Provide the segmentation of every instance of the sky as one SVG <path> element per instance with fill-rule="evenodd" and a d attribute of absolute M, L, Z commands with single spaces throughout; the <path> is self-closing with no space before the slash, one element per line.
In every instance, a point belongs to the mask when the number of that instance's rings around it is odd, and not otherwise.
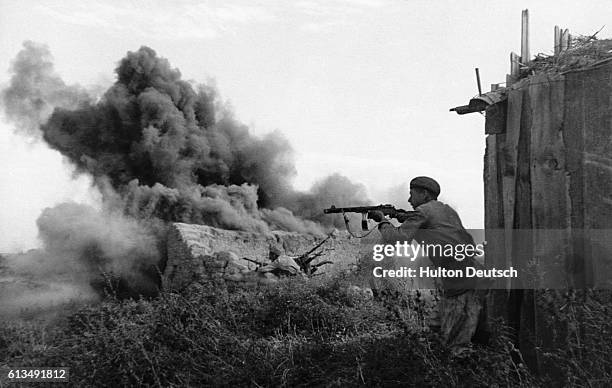
<path fill-rule="evenodd" d="M 407 208 L 406 187 L 412 177 L 426 174 L 438 180 L 442 188 L 440 199 L 456 208 L 468 228 L 484 227 L 483 162 L 485 142 L 483 114 L 459 116 L 448 109 L 466 103 L 478 92 L 473 68 L 479 67 L 484 90 L 505 81 L 511 51 L 520 52 L 521 9 L 529 9 L 531 54 L 552 54 L 554 25 L 569 29 L 572 34 L 591 35 L 606 25 L 612 15 L 611 1 L 417 1 L 413 0 L 239 1 L 128 1 L 56 1 L 0 0 L 0 87 L 9 82 L 11 62 L 27 39 L 48 45 L 54 57 L 56 70 L 67 84 L 79 84 L 99 92 L 114 82 L 114 69 L 125 54 L 146 44 L 180 70 L 184 79 L 215 85 L 224 100 L 232 106 L 237 117 L 259 136 L 277 129 L 284 134 L 294 149 L 297 172 L 293 186 L 305 191 L 317 180 L 336 172 L 366 186 L 373 204 L 390 202 L 399 207 Z M 69 200 L 96 205 L 100 199 L 87 176 L 74 176 L 71 167 L 55 150 L 14 133 L 12 124 L 0 117 L 0 252 L 23 250 L 38 246 L 35 222 L 42 209 Z M 605 26 L 598 37 L 610 38 L 612 26 Z"/>

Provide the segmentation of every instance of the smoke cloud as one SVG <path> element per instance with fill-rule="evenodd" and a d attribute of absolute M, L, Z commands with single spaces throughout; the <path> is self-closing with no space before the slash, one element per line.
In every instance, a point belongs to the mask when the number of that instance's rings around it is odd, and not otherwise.
<path fill-rule="evenodd" d="M 247 127 L 235 118 L 230 108 L 223 104 L 213 87 L 189 83 L 181 79 L 181 73 L 148 46 L 129 53 L 117 64 L 115 83 L 99 98 L 91 98 L 82 87 L 66 85 L 55 72 L 49 49 L 43 45 L 25 41 L 24 47 L 13 62 L 11 83 L 1 94 L 5 115 L 16 123 L 21 132 L 40 139 L 66 157 L 80 174 L 91 176 L 103 199 L 103 211 L 72 203 L 62 204 L 45 210 L 37 222 L 45 253 L 25 260 L 24 264 L 35 262 L 41 271 L 55 271 L 59 268 L 75 268 L 79 278 L 77 283 L 90 283 L 101 273 L 109 272 L 149 290 L 150 268 L 162 259 L 157 242 L 166 222 L 185 222 L 205 224 L 221 228 L 266 233 L 274 229 L 321 235 L 329 228 L 342 226 L 342 217 L 323 215 L 322 209 L 331 205 L 356 206 L 369 203 L 365 187 L 337 174 L 321 179 L 307 192 L 296 192 L 290 184 L 296 173 L 293 160 L 293 151 L 287 139 L 278 131 L 259 137 L 252 135 Z"/>
<path fill-rule="evenodd" d="M 75 265 L 95 266 L 103 272 L 112 272 L 126 275 L 133 271 L 133 265 L 148 264 L 155 265 L 159 260 L 155 238 L 149 226 L 134 219 L 112 211 L 99 211 L 89 206 L 69 202 L 45 209 L 37 221 L 39 232 L 45 251 L 51 254 L 59 260 L 64 260 L 61 267 L 65 270 Z M 45 263 L 41 263 L 40 269 L 48 273 L 52 268 L 45 267 Z M 88 257 L 81 257 L 85 251 L 89 252 Z"/>
<path fill-rule="evenodd" d="M 331 203 L 361 204 L 368 200 L 364 188 L 336 174 L 316 183 L 310 193 L 297 193 L 292 189 L 291 180 L 295 174 L 292 149 L 287 140 L 277 131 L 260 138 L 251 135 L 248 128 L 233 117 L 232 112 L 220 102 L 216 90 L 205 85 L 194 85 L 182 80 L 180 72 L 148 47 L 143 47 L 122 59 L 115 70 L 117 79 L 98 102 L 93 102 L 80 87 L 68 86 L 55 74 L 48 49 L 27 41 L 13 64 L 11 86 L 2 93 L 8 116 L 31 130 L 44 120 L 51 108 L 56 106 L 48 120 L 39 127 L 45 141 L 68 158 L 76 167 L 78 172 L 92 174 L 98 186 L 108 185 L 118 194 L 119 204 L 127 213 L 140 219 L 153 217 L 168 221 L 202 223 L 223 228 L 267 232 L 270 228 L 318 234 L 324 230 L 316 224 L 331 225 L 335 223 L 321 216 L 323 208 Z"/>
<path fill-rule="evenodd" d="M 286 211 L 260 213 L 259 208 L 273 209 L 286 204 L 291 192 L 290 180 L 295 173 L 290 145 L 280 133 L 274 132 L 260 138 L 251 135 L 247 127 L 236 120 L 230 111 L 219 103 L 216 91 L 204 85 L 194 86 L 181 79 L 181 73 L 147 46 L 135 52 L 129 52 L 116 69 L 117 81 L 96 104 L 86 100 L 77 109 L 57 108 L 41 128 L 45 141 L 70 159 L 80 172 L 86 172 L 109 183 L 122 199 L 124 208 L 137 217 L 153 216 L 168 221 L 203 223 L 224 228 L 265 232 L 269 230 L 268 220 L 273 220 L 274 227 L 321 234 L 322 230 L 299 219 L 283 222 L 278 221 L 292 216 Z"/>
<path fill-rule="evenodd" d="M 99 211 L 87 205 L 64 203 L 54 207 L 45 209 L 37 220 L 39 235 L 43 244 L 43 249 L 30 251 L 24 254 L 10 255 L 7 263 L 13 277 L 13 284 L 0 295 L 0 313 L 16 316 L 23 307 L 39 309 L 81 300 L 94 301 L 106 291 L 118 297 L 155 295 L 158 290 L 156 275 L 160 257 L 158 243 L 151 226 L 112 211 Z M 33 287 L 28 285 L 27 281 L 33 281 Z"/>
<path fill-rule="evenodd" d="M 22 134 L 36 138 L 40 136 L 39 126 L 45 121 L 56 107 L 61 107 L 69 109 L 77 107 L 79 104 L 88 102 L 89 98 L 85 90 L 77 86 L 67 86 L 55 72 L 50 52 L 47 46 L 29 41 L 25 41 L 23 50 L 19 52 L 12 65 L 11 71 L 13 75 L 10 82 L 10 86 L 1 93 L 2 103 L 6 116 L 15 123 Z"/>
<path fill-rule="evenodd" d="M 338 214 L 330 215 L 323 214 L 322 209 L 327 208 L 334 205 L 338 207 L 361 206 L 372 204 L 368 198 L 367 191 L 364 185 L 353 182 L 348 178 L 336 173 L 315 182 L 308 193 L 296 193 L 293 200 L 292 208 L 296 213 L 323 225 L 340 228 L 344 227 L 344 223 L 342 215 Z M 349 216 L 352 221 L 361 219 L 360 217 L 350 213 Z"/>
<path fill-rule="evenodd" d="M 61 276 L 62 272 L 69 272 L 79 284 L 85 283 L 98 287 L 98 291 L 107 286 L 107 282 L 121 280 L 127 284 L 113 286 L 114 291 L 125 292 L 128 283 L 131 292 L 136 294 L 151 295 L 157 293 L 157 285 L 155 281 L 157 266 L 160 262 L 160 246 L 152 225 L 144 223 L 111 210 L 99 211 L 89 206 L 72 203 L 64 203 L 44 210 L 37 221 L 39 232 L 43 245 L 46 259 L 37 265 L 39 270 L 44 270 L 47 275 L 55 273 Z"/>
<path fill-rule="evenodd" d="M 397 206 L 406 210 L 411 210 L 411 205 L 407 201 L 410 196 L 410 186 L 406 183 L 402 183 L 391 187 L 385 190 L 381 195 L 381 199 L 384 203 L 397 204 Z"/>

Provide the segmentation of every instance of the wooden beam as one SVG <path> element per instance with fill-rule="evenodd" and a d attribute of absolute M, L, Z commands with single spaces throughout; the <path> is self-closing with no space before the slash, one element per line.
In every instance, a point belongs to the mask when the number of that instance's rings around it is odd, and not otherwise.
<path fill-rule="evenodd" d="M 569 47 L 569 31 L 568 29 L 564 29 L 561 34 L 560 49 L 561 52 L 567 50 Z"/>
<path fill-rule="evenodd" d="M 510 73 L 511 76 L 517 78 L 517 80 L 520 75 L 520 59 L 519 55 L 513 52 L 510 55 L 511 70 Z"/>
<path fill-rule="evenodd" d="M 503 189 L 502 193 L 504 210 L 503 209 L 505 223 L 504 228 L 507 232 L 506 239 L 506 258 L 513 258 L 511 245 L 512 237 L 512 230 L 514 226 L 514 217 L 517 165 L 519 136 L 521 128 L 521 121 L 523 102 L 523 98 L 525 94 L 524 87 L 524 80 L 516 86 L 520 88 L 510 90 L 508 94 L 508 100 L 506 130 L 506 135 L 504 138 L 504 142 L 498 141 L 498 146 L 503 145 L 499 152 L 502 154 L 500 168 L 502 172 L 502 185 Z"/>
<path fill-rule="evenodd" d="M 529 34 L 529 14 L 527 9 L 522 11 L 521 36 L 521 63 L 526 64 L 530 62 Z"/>
<path fill-rule="evenodd" d="M 532 76 L 529 88 L 532 117 L 531 150 L 531 187 L 532 219 L 534 242 L 534 257 L 540 273 L 548 274 L 540 279 L 537 288 L 557 288 L 565 284 L 568 275 L 566 265 L 571 259 L 571 202 L 569 193 L 570 175 L 567 170 L 566 153 L 563 127 L 565 81 L 563 76 L 543 73 Z"/>
<path fill-rule="evenodd" d="M 502 102 L 487 106 L 486 111 L 485 130 L 485 134 L 497 134 L 504 133 L 506 128 L 507 114 L 507 101 Z"/>
<path fill-rule="evenodd" d="M 560 52 L 560 43 L 561 37 L 560 30 L 559 26 L 555 26 L 554 29 L 554 55 L 558 55 Z"/>
<path fill-rule="evenodd" d="M 509 87 L 519 79 L 520 73 L 520 58 L 517 53 L 511 52 L 510 55 L 510 74 L 506 74 L 506 86 Z"/>

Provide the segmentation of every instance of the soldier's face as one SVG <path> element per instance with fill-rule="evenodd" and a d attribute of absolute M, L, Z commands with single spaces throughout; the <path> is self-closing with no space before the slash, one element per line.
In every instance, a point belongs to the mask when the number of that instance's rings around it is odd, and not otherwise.
<path fill-rule="evenodd" d="M 426 194 L 424 190 L 414 189 L 416 188 L 411 188 L 410 191 L 410 196 L 408 200 L 408 201 L 414 209 L 415 208 L 424 203 L 425 203 L 426 199 Z"/>

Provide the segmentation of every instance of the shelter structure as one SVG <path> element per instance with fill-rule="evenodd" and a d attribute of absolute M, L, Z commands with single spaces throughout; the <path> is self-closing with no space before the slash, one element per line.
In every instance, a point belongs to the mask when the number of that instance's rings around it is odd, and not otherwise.
<path fill-rule="evenodd" d="M 598 40 L 595 35 L 571 39 L 567 31 L 555 27 L 554 55 L 538 55 L 533 59 L 523 47 L 523 56 L 511 53 L 511 70 L 505 86 L 493 85 L 495 100 L 480 106 L 485 113 L 486 149 L 484 159 L 486 266 L 500 268 L 514 267 L 523 275 L 516 279 L 500 279 L 489 297 L 489 317 L 503 317 L 515 330 L 515 339 L 527 363 L 537 370 L 542 356 L 537 352 L 550 335 L 538 301 L 543 290 L 610 289 L 612 276 L 612 40 Z M 526 10 L 523 14 L 523 44 L 528 44 L 528 25 L 525 29 Z M 466 106 L 451 109 L 461 114 Z"/>

